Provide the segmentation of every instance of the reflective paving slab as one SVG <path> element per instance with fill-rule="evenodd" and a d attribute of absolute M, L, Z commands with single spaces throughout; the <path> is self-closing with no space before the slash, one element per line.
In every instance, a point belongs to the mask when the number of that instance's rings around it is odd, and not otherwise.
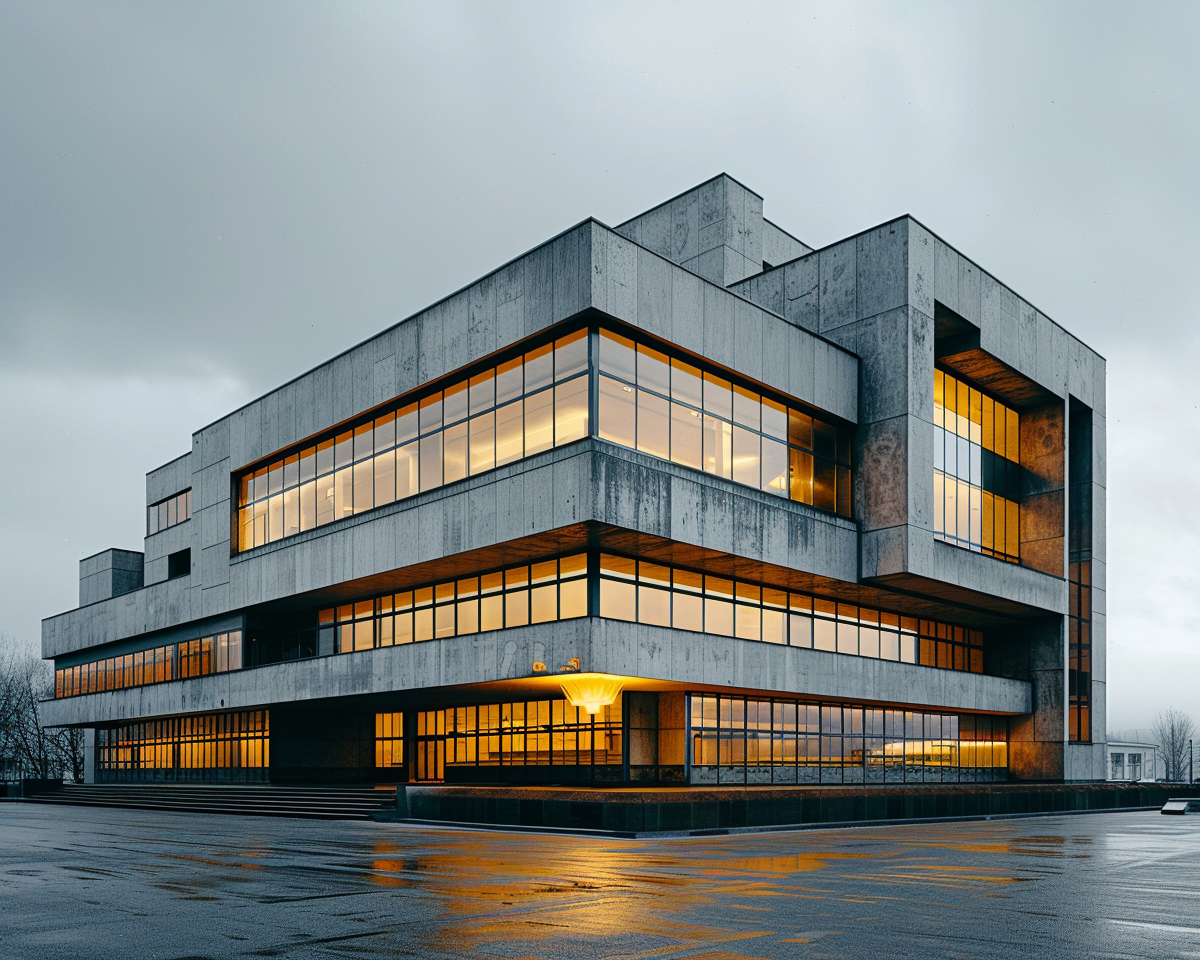
<path fill-rule="evenodd" d="M 42 958 L 453 957 L 639 958 L 956 957 L 1200 957 L 1200 818 L 1127 813 L 635 841 L 573 836 L 476 831 L 362 822 L 325 822 L 9 804 L 0 805 L 0 954 L 21 960 Z"/>

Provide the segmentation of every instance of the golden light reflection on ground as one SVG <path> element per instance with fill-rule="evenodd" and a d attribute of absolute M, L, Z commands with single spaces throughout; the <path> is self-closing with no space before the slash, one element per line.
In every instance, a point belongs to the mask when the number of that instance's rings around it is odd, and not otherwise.
<path fill-rule="evenodd" d="M 639 841 L 361 823 L 327 823 L 65 808 L 8 807 L 0 824 L 0 936 L 7 956 L 236 957 L 498 957 L 727 960 L 809 957 L 1199 957 L 1200 825 L 1147 813 Z"/>

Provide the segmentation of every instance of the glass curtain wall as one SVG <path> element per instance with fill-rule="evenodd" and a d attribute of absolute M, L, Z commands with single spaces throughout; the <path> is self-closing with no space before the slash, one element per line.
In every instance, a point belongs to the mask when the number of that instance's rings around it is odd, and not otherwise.
<path fill-rule="evenodd" d="M 1068 614 L 1069 647 L 1068 680 L 1069 712 L 1069 740 L 1079 742 L 1091 742 L 1092 642 L 1092 536 L 1093 510 L 1092 487 L 1093 470 L 1092 413 L 1072 398 L 1069 423 L 1069 463 L 1068 550 L 1069 609 Z"/>
<path fill-rule="evenodd" d="M 851 704 L 693 694 L 689 698 L 691 784 L 986 782 L 1007 779 L 1007 722 L 1004 718 L 878 708 Z"/>
<path fill-rule="evenodd" d="M 99 781 L 266 782 L 269 763 L 269 711 L 244 711 L 153 720 L 97 729 L 96 772 Z"/>
<path fill-rule="evenodd" d="M 497 778 L 497 768 L 528 767 L 607 768 L 590 771 L 587 778 L 608 782 L 620 779 L 623 759 L 622 738 L 622 702 L 620 698 L 593 716 L 561 699 L 476 705 L 422 712 L 418 717 L 418 780 L 466 781 Z"/>
<path fill-rule="evenodd" d="M 331 653 L 350 652 L 587 616 L 587 561 L 584 553 L 435 584 L 320 611 L 318 649 Z"/>
<path fill-rule="evenodd" d="M 949 543 L 1011 562 L 1019 562 L 1019 504 L 1021 493 L 1019 418 L 1017 412 L 939 368 L 934 373 L 934 537 Z"/>
<path fill-rule="evenodd" d="M 643 623 L 697 632 L 977 673 L 983 673 L 984 633 L 969 627 L 826 599 L 744 580 L 721 577 L 611 554 L 592 554 L 590 571 L 588 555 L 581 553 L 439 583 L 320 610 L 316 626 L 302 630 L 279 648 L 293 651 L 283 660 L 345 653 L 589 616 Z M 252 642 L 248 657 L 253 666 L 272 662 Z M 589 611 L 589 581 L 595 581 L 598 608 Z"/>
<path fill-rule="evenodd" d="M 657 349 L 604 329 L 599 334 L 598 437 L 648 454 L 847 517 L 851 516 L 851 435 L 849 431 Z"/>
<path fill-rule="evenodd" d="M 184 641 L 55 670 L 55 697 L 60 698 L 127 688 L 242 669 L 242 634 L 239 629 L 189 641 Z"/>
<path fill-rule="evenodd" d="M 983 672 L 983 636 L 982 631 L 824 599 L 749 582 L 701 574 L 693 571 L 607 554 L 600 554 L 600 616 L 733 637 L 979 673 Z"/>
<path fill-rule="evenodd" d="M 239 550 L 246 550 L 481 473 L 588 436 L 588 331 L 581 330 L 420 398 L 242 475 L 239 482 Z"/>
<path fill-rule="evenodd" d="M 1069 607 L 1068 620 L 1069 642 L 1068 684 L 1069 706 L 1069 740 L 1079 742 L 1090 742 L 1092 738 L 1090 709 L 1091 693 L 1091 560 L 1074 561 L 1069 564 Z"/>
<path fill-rule="evenodd" d="M 241 474 L 237 479 L 238 550 L 246 550 L 448 484 L 592 435 L 779 496 L 849 517 L 852 512 L 851 432 L 792 403 L 786 403 L 693 363 L 605 330 L 598 331 L 597 357 L 589 364 L 589 331 L 580 330 L 308 445 Z M 600 424 L 592 424 L 590 392 L 594 386 Z"/>
<path fill-rule="evenodd" d="M 246 643 L 238 630 L 55 670 L 55 697 L 65 697 L 183 679 L 289 660 L 354 652 L 543 623 L 596 616 L 709 634 L 976 673 L 983 673 L 983 632 L 969 627 L 823 598 L 749 581 L 722 577 L 612 554 L 591 554 L 576 553 L 343 604 L 315 612 L 313 625 L 272 637 L 277 642 L 265 645 L 261 636 Z M 599 605 L 589 611 L 589 581 L 593 582 Z M 1073 610 L 1082 609 L 1074 598 L 1083 595 L 1072 585 Z M 1090 627 L 1087 620 L 1072 636 Z"/>

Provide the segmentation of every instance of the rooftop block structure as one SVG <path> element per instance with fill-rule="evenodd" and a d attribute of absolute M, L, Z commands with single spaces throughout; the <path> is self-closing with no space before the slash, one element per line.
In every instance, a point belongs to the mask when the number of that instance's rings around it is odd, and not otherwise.
<path fill-rule="evenodd" d="M 88 731 L 90 777 L 98 781 L 765 784 L 1081 781 L 1105 779 L 1105 359 L 908 215 L 816 250 L 764 218 L 762 197 L 723 174 L 614 228 L 590 219 L 193 434 L 189 452 L 147 475 L 144 553 L 112 549 L 81 563 L 80 607 L 43 621 L 43 656 L 55 662 L 56 694 L 43 716 Z"/>

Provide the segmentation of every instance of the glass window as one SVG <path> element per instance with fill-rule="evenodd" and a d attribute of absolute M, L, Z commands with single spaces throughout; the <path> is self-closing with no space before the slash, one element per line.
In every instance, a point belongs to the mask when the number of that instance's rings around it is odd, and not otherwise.
<path fill-rule="evenodd" d="M 396 422 L 395 413 L 389 413 L 374 421 L 374 448 L 377 453 L 389 449 L 395 445 L 395 435 Z"/>
<path fill-rule="evenodd" d="M 678 403 L 671 403 L 670 441 L 670 459 L 674 462 L 697 469 L 703 469 L 703 416 L 699 411 Z"/>
<path fill-rule="evenodd" d="M 754 487 L 759 487 L 761 478 L 760 467 L 760 452 L 761 438 L 759 434 L 740 426 L 734 426 L 732 431 L 733 451 L 732 477 L 734 481 Z"/>
<path fill-rule="evenodd" d="M 637 382 L 640 389 L 653 391 L 664 397 L 670 397 L 670 361 L 666 354 L 641 344 L 637 348 Z"/>
<path fill-rule="evenodd" d="M 424 398 L 419 402 L 419 435 L 425 435 L 440 429 L 443 425 L 442 391 L 438 392 Z"/>
<path fill-rule="evenodd" d="M 468 413 L 468 381 L 463 381 L 445 389 L 443 397 L 443 420 L 446 425 L 454 424 L 465 419 Z"/>
<path fill-rule="evenodd" d="M 525 354 L 524 376 L 525 380 L 524 389 L 526 393 L 532 393 L 552 384 L 554 380 L 553 367 L 553 348 L 551 344 L 547 344 Z"/>
<path fill-rule="evenodd" d="M 985 395 L 948 373 L 937 369 L 935 373 L 935 404 L 939 392 L 944 403 L 943 428 L 935 426 L 934 489 L 934 531 L 936 539 L 1012 562 L 1019 560 L 1019 545 L 1015 535 L 1010 543 L 1008 521 L 1011 512 L 1014 532 L 1019 528 L 1019 507 L 1015 498 L 1020 496 L 1019 464 L 1007 457 L 1008 413 L 1014 417 L 1013 431 L 1017 431 L 1016 414 L 999 401 Z M 849 480 L 838 477 L 838 498 L 849 494 Z"/>
<path fill-rule="evenodd" d="M 599 384 L 599 437 L 629 447 L 636 447 L 636 421 L 637 413 L 635 392 L 633 387 L 602 375 Z"/>
<path fill-rule="evenodd" d="M 469 472 L 474 475 L 493 469 L 495 465 L 495 411 L 489 410 L 488 412 L 474 417 L 469 421 Z"/>
<path fill-rule="evenodd" d="M 564 380 L 586 371 L 588 366 L 588 335 L 586 330 L 581 330 L 554 341 L 554 374 L 557 381 Z"/>
<path fill-rule="evenodd" d="M 652 393 L 639 389 L 637 393 L 637 449 L 663 459 L 670 459 L 670 442 L 669 401 Z"/>
<path fill-rule="evenodd" d="M 836 466 L 827 460 L 815 459 L 813 463 L 813 505 L 823 510 L 834 511 L 836 504 Z"/>
<path fill-rule="evenodd" d="M 443 457 L 444 483 L 449 484 L 465 478 L 468 474 L 468 423 L 460 422 L 452 426 L 446 428 L 443 434 Z"/>
<path fill-rule="evenodd" d="M 736 385 L 733 390 L 733 418 L 736 423 L 756 431 L 760 430 L 761 424 L 761 401 L 758 393 Z"/>
<path fill-rule="evenodd" d="M 493 370 L 488 370 L 471 378 L 469 382 L 469 411 L 472 417 L 490 410 L 495 406 L 495 375 Z"/>
<path fill-rule="evenodd" d="M 191 493 L 190 489 L 176 494 L 158 503 L 147 507 L 147 536 L 184 522 L 190 519 L 191 511 L 190 497 Z M 242 504 L 250 503 L 257 495 L 266 496 L 266 471 L 260 493 L 256 473 L 253 477 L 244 475 L 239 486 Z M 283 461 L 279 462 L 274 473 L 281 478 L 283 473 Z M 282 489 L 282 482 L 277 485 Z"/>
<path fill-rule="evenodd" d="M 704 471 L 728 479 L 733 479 L 733 429 L 731 424 L 726 421 L 706 415 L 703 422 L 704 438 Z"/>
<path fill-rule="evenodd" d="M 419 431 L 418 404 L 412 403 L 398 410 L 396 416 L 396 444 L 403 444 L 417 438 Z"/>
<path fill-rule="evenodd" d="M 346 431 L 336 437 L 334 451 L 334 464 L 335 468 L 340 468 L 349 466 L 352 462 L 353 458 L 353 431 Z"/>
<path fill-rule="evenodd" d="M 495 382 L 495 404 L 500 405 L 510 402 L 520 397 L 524 391 L 523 367 L 523 358 L 515 358 L 497 367 Z"/>
<path fill-rule="evenodd" d="M 703 395 L 705 413 L 728 420 L 732 419 L 732 390 L 730 382 L 707 372 L 704 375 Z"/>
<path fill-rule="evenodd" d="M 849 433 L 824 423 L 820 427 L 833 438 L 831 452 L 819 444 L 815 455 L 839 466 L 813 496 L 810 449 L 812 417 L 660 349 L 607 330 L 598 332 L 598 418 L 594 427 L 589 412 L 592 380 L 588 374 L 589 332 L 580 330 L 345 430 L 308 447 L 247 470 L 239 478 L 238 548 L 245 549 L 403 499 L 585 437 L 593 430 L 598 437 L 759 489 L 850 515 Z M 190 490 L 148 509 L 147 530 L 152 533 L 191 516 Z M 316 487 L 300 489 L 316 477 Z"/>
<path fill-rule="evenodd" d="M 524 455 L 524 412 L 523 403 L 519 400 L 496 409 L 496 465 L 498 466 L 518 460 Z"/>
<path fill-rule="evenodd" d="M 687 404 L 698 409 L 703 408 L 703 383 L 701 371 L 696 367 L 678 359 L 672 358 L 670 362 L 671 368 L 671 398 L 678 402 Z"/>
<path fill-rule="evenodd" d="M 395 471 L 396 455 L 394 449 L 389 448 L 384 452 L 376 455 L 373 462 L 375 506 L 392 503 L 396 497 Z"/>
<path fill-rule="evenodd" d="M 601 330 L 599 341 L 599 362 L 601 371 L 632 384 L 636 382 L 636 353 L 633 341 L 607 330 Z"/>
<path fill-rule="evenodd" d="M 553 404 L 554 390 L 547 389 L 526 397 L 524 415 L 525 448 L 524 455 L 529 456 L 552 448 L 554 444 L 554 423 Z M 547 369 L 550 355 L 547 351 Z"/>
<path fill-rule="evenodd" d="M 439 431 L 424 437 L 419 441 L 420 490 L 423 492 L 441 486 L 443 482 L 443 435 Z"/>
<path fill-rule="evenodd" d="M 331 472 L 334 468 L 334 442 L 332 438 L 319 443 L 316 448 L 316 464 L 318 476 Z"/>
<path fill-rule="evenodd" d="M 420 489 L 419 456 L 419 441 L 414 441 L 396 449 L 396 499 L 400 500 L 418 493 Z M 319 484 L 318 480 L 318 502 L 320 498 Z"/>
<path fill-rule="evenodd" d="M 643 585 L 638 588 L 637 602 L 638 606 L 638 622 L 662 626 L 671 626 L 671 596 L 670 591 Z"/>
<path fill-rule="evenodd" d="M 554 444 L 558 446 L 586 437 L 588 433 L 588 379 L 584 377 L 578 377 L 558 385 L 554 392 Z"/>

